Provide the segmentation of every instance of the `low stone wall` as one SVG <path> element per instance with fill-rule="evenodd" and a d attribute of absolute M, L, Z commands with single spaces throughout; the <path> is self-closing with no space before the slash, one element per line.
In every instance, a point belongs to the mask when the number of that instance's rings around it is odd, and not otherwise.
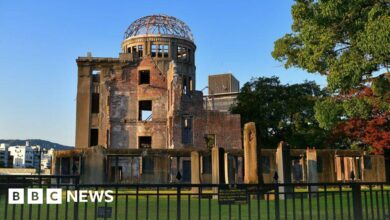
<path fill-rule="evenodd" d="M 0 175 L 36 175 L 39 173 L 33 168 L 0 168 Z M 51 170 L 49 169 L 42 169 L 41 171 L 41 175 L 48 175 L 52 174 Z"/>
<path fill-rule="evenodd" d="M 64 152 L 55 152 L 54 174 L 68 175 L 81 173 L 81 183 L 106 183 L 119 181 L 125 183 L 148 183 L 191 182 L 192 169 L 196 171 L 193 176 L 194 182 L 212 183 L 213 178 L 211 173 L 212 167 L 216 165 L 211 158 L 209 170 L 204 174 L 202 158 L 210 156 L 210 150 L 189 148 L 177 149 L 150 149 L 144 152 L 139 149 L 119 149 L 87 148 Z M 351 181 L 351 173 L 354 172 L 355 181 L 381 182 L 386 181 L 385 160 L 383 155 L 368 155 L 367 152 L 353 150 L 311 149 L 309 150 L 317 155 L 310 157 L 313 166 L 308 167 L 307 154 L 308 149 L 290 149 L 283 152 L 289 154 L 289 159 L 285 160 L 286 166 L 290 166 L 291 182 L 307 182 L 309 171 L 318 176 L 313 181 L 323 182 Z M 218 169 L 228 170 L 229 172 L 218 172 L 221 182 L 226 176 L 233 182 L 243 183 L 244 162 L 243 149 L 225 149 L 226 156 L 219 158 L 225 162 L 229 161 L 227 166 L 220 164 Z M 279 183 L 284 175 L 288 176 L 288 173 L 281 173 L 277 168 L 276 149 L 261 149 L 260 163 L 263 183 L 274 183 L 274 174 L 278 171 Z M 142 172 L 142 158 L 146 156 L 154 160 L 148 166 L 149 172 Z M 191 154 L 195 150 L 199 155 L 199 164 L 191 168 Z M 177 181 L 178 168 L 183 179 Z M 115 172 L 116 162 L 115 157 L 118 157 L 118 170 Z M 251 167 L 257 166 L 256 159 Z M 76 158 L 76 162 L 70 162 Z M 184 160 L 186 167 L 184 172 Z M 236 158 L 237 162 L 231 160 Z"/>
<path fill-rule="evenodd" d="M 30 175 L 37 174 L 35 169 L 31 168 L 0 168 L 0 175 Z"/>

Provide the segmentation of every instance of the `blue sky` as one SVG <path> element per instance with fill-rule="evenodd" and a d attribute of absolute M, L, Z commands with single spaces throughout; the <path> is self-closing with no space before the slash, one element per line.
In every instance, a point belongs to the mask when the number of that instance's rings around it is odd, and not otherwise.
<path fill-rule="evenodd" d="M 40 0 L 36 1 L 26 0 L 1 0 L 0 8 L 0 139 L 29 138 L 39 138 L 73 146 L 75 133 L 75 106 L 77 79 L 77 68 L 75 60 L 78 56 L 85 56 L 89 50 L 94 56 L 107 57 L 117 57 L 124 32 L 131 23 L 138 18 L 147 15 L 161 13 L 174 16 L 186 22 L 192 30 L 197 48 L 196 54 L 197 76 L 197 89 L 202 89 L 207 83 L 207 75 L 216 73 L 231 72 L 240 80 L 241 85 L 253 77 L 277 75 L 284 84 L 302 82 L 306 79 L 313 80 L 323 86 L 327 83 L 322 76 L 310 74 L 298 69 L 285 70 L 282 64 L 274 60 L 270 55 L 273 48 L 273 41 L 289 32 L 292 21 L 290 11 L 293 1 L 279 0 L 268 1 L 250 0 L 233 1 L 229 0 L 137 0 L 111 1 L 85 0 L 81 1 L 71 0 L 58 1 Z"/>

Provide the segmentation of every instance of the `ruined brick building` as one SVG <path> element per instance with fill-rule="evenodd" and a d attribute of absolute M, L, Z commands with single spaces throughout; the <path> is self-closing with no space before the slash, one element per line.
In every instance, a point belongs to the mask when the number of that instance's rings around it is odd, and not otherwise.
<path fill-rule="evenodd" d="M 101 146 L 107 149 L 178 149 L 187 148 L 206 149 L 214 146 L 242 149 L 241 137 L 240 116 L 216 110 L 204 110 L 203 92 L 196 90 L 196 76 L 195 55 L 196 47 L 190 28 L 183 22 L 174 17 L 163 15 L 153 15 L 140 18 L 130 25 L 126 31 L 121 46 L 121 52 L 118 58 L 92 57 L 90 53 L 85 57 L 80 57 L 76 60 L 78 67 L 76 136 L 76 148 L 87 148 L 95 146 Z M 158 160 L 142 157 L 140 164 L 135 165 L 136 169 L 141 169 L 144 174 L 148 173 L 153 174 L 155 169 L 160 169 L 166 165 L 165 159 Z M 119 168 L 122 175 L 126 176 L 127 169 L 129 161 L 122 157 L 119 162 L 108 161 L 109 172 Z M 185 170 L 191 169 L 189 161 L 183 158 L 176 164 L 183 172 L 183 176 L 189 178 Z M 166 178 L 161 176 L 162 181 Z"/>
<path fill-rule="evenodd" d="M 77 58 L 78 72 L 76 139 L 76 149 L 53 152 L 52 173 L 60 175 L 80 175 L 82 183 L 165 183 L 178 181 L 188 183 L 239 183 L 258 180 L 258 175 L 266 183 L 272 183 L 275 172 L 282 176 L 282 182 L 326 182 L 349 181 L 349 175 L 353 170 L 358 180 L 367 181 L 383 181 L 390 176 L 384 167 L 390 165 L 383 155 L 370 155 L 366 152 L 353 150 L 341 150 L 289 149 L 283 141 L 276 149 L 262 149 L 258 151 L 261 141 L 257 142 L 253 123 L 252 130 L 247 129 L 242 136 L 239 115 L 230 114 L 228 108 L 235 102 L 240 83 L 230 74 L 223 74 L 209 77 L 209 94 L 205 97 L 201 91 L 196 91 L 196 77 L 195 56 L 196 46 L 191 32 L 187 25 L 173 17 L 162 15 L 153 15 L 138 19 L 126 30 L 119 58 L 104 58 L 88 56 Z"/>

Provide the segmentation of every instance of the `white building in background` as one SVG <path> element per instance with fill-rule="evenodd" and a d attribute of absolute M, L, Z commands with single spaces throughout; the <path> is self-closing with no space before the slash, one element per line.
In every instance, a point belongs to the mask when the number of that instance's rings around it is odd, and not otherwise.
<path fill-rule="evenodd" d="M 51 166 L 52 156 L 55 149 L 51 149 L 47 151 L 45 149 L 41 149 L 40 145 L 31 146 L 27 140 L 26 145 L 22 146 L 18 145 L 19 146 L 12 146 L 8 147 L 7 161 L 12 161 L 12 164 L 8 164 L 8 167 L 17 168 L 33 168 L 37 169 L 41 168 L 41 170 L 50 168 Z M 41 158 L 39 154 L 40 154 L 41 152 Z M 1 147 L 0 150 L 1 152 Z"/>
<path fill-rule="evenodd" d="M 0 168 L 8 167 L 8 149 L 9 145 L 4 143 L 1 143 L 0 146 Z"/>
<path fill-rule="evenodd" d="M 31 146 L 10 146 L 8 149 L 9 153 L 9 158 L 10 156 L 13 163 L 12 166 L 14 168 L 35 168 L 34 159 L 35 157 L 33 149 Z"/>

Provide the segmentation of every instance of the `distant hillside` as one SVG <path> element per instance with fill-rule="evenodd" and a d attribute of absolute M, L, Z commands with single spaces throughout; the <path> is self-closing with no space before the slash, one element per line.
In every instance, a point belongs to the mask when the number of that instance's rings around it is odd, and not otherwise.
<path fill-rule="evenodd" d="M 35 139 L 21 140 L 20 139 L 12 140 L 0 139 L 0 143 L 6 143 L 10 145 L 10 146 L 19 145 L 25 145 L 26 141 L 29 141 L 30 145 L 39 145 L 44 148 L 48 149 L 52 148 L 56 150 L 64 150 L 73 149 L 74 147 L 63 145 L 44 140 L 39 139 Z"/>

